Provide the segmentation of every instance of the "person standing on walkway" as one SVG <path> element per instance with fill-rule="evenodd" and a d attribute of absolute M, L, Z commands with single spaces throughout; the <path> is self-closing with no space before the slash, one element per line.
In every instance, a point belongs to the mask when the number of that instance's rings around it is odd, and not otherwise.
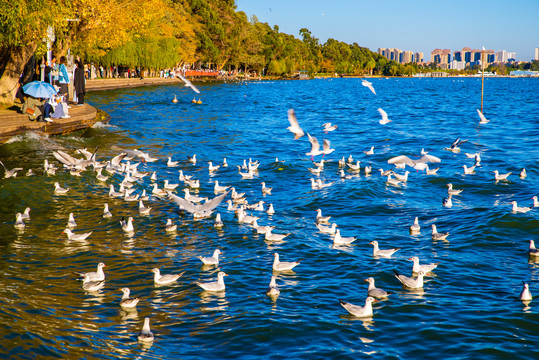
<path fill-rule="evenodd" d="M 77 101 L 77 105 L 84 105 L 84 96 L 86 91 L 85 86 L 86 81 L 85 76 L 84 66 L 81 60 L 77 59 L 75 63 L 76 67 L 74 73 L 74 86 L 76 94 Z"/>
<path fill-rule="evenodd" d="M 67 103 L 69 99 L 69 93 L 68 89 L 69 81 L 70 81 L 69 76 L 66 65 L 66 58 L 67 57 L 63 56 L 60 58 L 59 75 L 59 79 L 60 89 L 59 93 L 63 96 L 65 96 L 65 102 Z"/>

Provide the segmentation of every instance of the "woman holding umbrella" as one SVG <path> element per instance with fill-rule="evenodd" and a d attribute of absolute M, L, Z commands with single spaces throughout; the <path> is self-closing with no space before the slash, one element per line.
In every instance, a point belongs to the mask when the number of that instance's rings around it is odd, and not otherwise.
<path fill-rule="evenodd" d="M 28 114 L 31 121 L 38 120 L 43 116 L 45 121 L 52 121 L 49 117 L 50 105 L 42 99 L 48 99 L 55 95 L 56 91 L 53 86 L 48 83 L 40 81 L 34 81 L 23 86 L 24 93 L 28 95 L 22 107 L 22 112 Z"/>

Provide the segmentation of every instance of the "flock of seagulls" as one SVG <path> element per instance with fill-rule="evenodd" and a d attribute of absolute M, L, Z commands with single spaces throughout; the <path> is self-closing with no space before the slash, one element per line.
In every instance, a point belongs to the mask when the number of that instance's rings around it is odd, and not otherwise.
<path fill-rule="evenodd" d="M 191 194 L 190 190 L 199 190 L 200 182 L 179 170 L 178 180 L 184 183 L 183 198 L 174 193 L 180 184 L 170 183 L 168 179 L 164 180 L 163 187 L 159 188 L 157 172 L 150 174 L 137 170 L 139 163 L 129 162 L 136 159 L 149 163 L 159 160 L 137 149 L 123 151 L 108 161 L 102 162 L 97 160 L 96 151 L 92 153 L 83 148 L 77 151 L 85 158 L 77 158 L 59 150 L 52 154 L 71 175 L 78 176 L 84 171 L 95 170 L 97 181 L 110 182 L 120 176 L 124 179 L 117 185 L 119 190 L 115 191 L 115 184 L 109 183 L 108 197 L 137 203 L 139 216 L 148 216 L 153 208 L 143 203 L 151 199 L 146 193 L 146 189 L 137 194 L 133 186 L 147 176 L 152 183 L 151 196 L 177 205 L 181 211 L 189 214 L 195 219 L 214 219 L 214 226 L 220 229 L 225 225 L 216 209 L 228 197 L 226 210 L 233 212 L 239 224 L 251 226 L 256 233 L 263 234 L 267 242 L 283 242 L 291 233 L 273 232 L 276 228 L 257 224 L 260 217 L 254 214 L 266 212 L 269 217 L 276 213 L 272 203 L 266 209 L 264 200 L 250 204 L 243 193 L 238 193 L 232 185 L 220 185 L 218 179 L 214 181 L 214 197 L 209 198 Z M 407 155 L 397 155 L 386 162 L 396 168 L 386 170 L 379 168 L 380 174 L 388 186 L 401 186 L 407 183 L 410 172 L 406 170 L 402 173 L 397 169 L 413 168 L 416 172 L 425 171 L 425 175 L 435 175 L 438 168 L 429 170 L 428 163 L 441 163 L 442 159 L 428 154 L 422 149 L 421 156 L 411 158 Z M 392 293 L 375 287 L 375 279 L 371 277 L 364 280 L 369 283 L 364 305 L 357 305 L 339 299 L 340 305 L 353 316 L 364 318 L 374 316 L 372 303 L 389 297 Z M 406 276 L 394 269 L 394 276 L 407 290 L 423 289 L 425 276 L 429 276 L 441 263 L 420 264 L 419 256 L 413 256 L 407 259 L 412 261 L 411 276 Z M 321 209 L 317 209 L 314 224 L 319 232 L 331 237 L 335 247 L 350 246 L 358 240 L 358 236 L 342 236 L 337 224 L 331 222 L 331 216 L 323 216 Z M 326 170 L 324 166 L 324 157 L 334 151 L 329 140 L 324 139 L 322 149 L 316 137 L 307 133 L 311 151 L 304 153 L 312 158 L 314 168 L 308 170 L 317 177 Z M 279 272 L 291 271 L 300 265 L 302 260 L 281 261 L 279 253 L 275 252 L 270 282 L 265 294 L 274 299 L 281 294 L 276 281 Z M 84 291 L 96 291 L 103 288 L 105 284 L 104 263 L 100 262 L 96 271 L 81 274 Z M 345 181 L 360 176 L 362 168 L 359 160 L 353 161 L 351 154 L 348 160 L 339 159 L 339 172 L 341 180 Z M 238 167 L 238 181 L 259 177 L 259 163 L 250 159 Z M 74 214 L 70 212 L 64 233 L 70 241 L 84 241 L 92 236 L 92 232 L 76 233 L 72 230 L 77 227 Z M 194 283 L 204 291 L 217 292 L 226 290 L 224 277 L 229 276 L 223 271 L 219 271 L 215 281 Z M 153 268 L 155 286 L 168 286 L 178 281 L 184 273 L 162 275 L 159 268 Z M 297 141 L 306 134 L 299 124 L 294 109 L 288 110 L 289 130 Z M 135 309 L 141 299 L 130 297 L 130 289 L 124 286 L 119 304 L 124 310 Z M 369 243 L 373 246 L 372 257 L 377 258 L 391 258 L 400 248 L 381 249 L 375 239 Z M 216 267 L 220 265 L 221 249 L 216 249 L 211 256 L 196 256 L 205 266 Z M 146 316 L 138 340 L 144 342 L 154 341 L 154 336 L 150 328 L 150 318 Z M 454 188 L 449 182 L 446 197 L 442 200 L 443 207 L 452 207 L 452 196 L 462 196 L 463 190 Z M 118 226 L 127 234 L 135 232 L 134 217 L 118 219 Z M 24 221 L 30 218 L 30 207 L 23 212 L 16 214 L 14 228 L 21 230 L 25 228 Z M 481 160 L 479 153 L 472 155 L 476 163 L 470 167 L 463 165 L 465 175 L 473 175 L 479 170 Z M 511 201 L 513 213 L 526 213 L 539 205 L 535 196 L 531 207 L 519 207 L 516 201 Z M 56 196 L 69 196 L 71 190 L 55 182 L 51 192 Z M 334 183 L 311 178 L 311 189 L 319 190 L 332 186 Z M 208 173 L 218 173 L 229 166 L 224 158 L 221 164 L 208 163 Z M 445 241 L 450 232 L 439 233 L 435 224 L 431 224 L 433 241 Z M 525 283 L 519 298 L 523 301 L 532 301 L 529 284 Z M 455 153 L 461 152 L 460 146 L 467 142 L 458 138 L 446 150 Z M 410 234 L 415 235 L 421 232 L 420 220 L 416 216 L 413 224 L 409 226 Z M 52 175 L 59 169 L 45 160 L 43 174 Z M 326 134 L 338 130 L 338 124 L 324 123 L 321 130 Z M 509 181 L 510 173 L 501 174 L 495 169 L 493 181 Z M 15 177 L 22 168 L 8 169 L 0 162 L 5 171 L 5 178 Z M 383 109 L 379 108 L 381 126 L 392 122 Z M 261 195 L 270 197 L 273 189 L 261 181 Z M 163 228 L 167 232 L 176 232 L 177 226 L 169 218 Z M 166 165 L 170 168 L 180 167 L 181 161 L 173 161 L 171 157 L 167 157 Z M 115 218 L 106 202 L 103 209 L 103 218 Z M 530 240 L 529 256 L 539 256 L 534 243 Z M 362 84 L 376 96 L 372 83 L 363 79 Z M 195 154 L 185 161 L 193 165 L 197 164 L 197 158 Z M 371 176 L 371 167 L 366 165 L 363 169 L 365 176 Z M 374 155 L 374 145 L 364 152 L 365 156 Z M 488 123 L 483 114 L 478 110 L 482 125 Z M 186 79 L 182 79 L 189 87 L 198 90 Z M 526 173 L 523 168 L 519 178 L 526 178 Z M 323 156 L 319 163 L 314 161 L 317 156 Z"/>

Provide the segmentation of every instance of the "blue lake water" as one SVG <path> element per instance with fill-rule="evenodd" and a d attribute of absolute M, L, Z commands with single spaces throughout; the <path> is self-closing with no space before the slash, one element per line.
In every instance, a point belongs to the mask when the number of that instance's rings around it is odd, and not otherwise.
<path fill-rule="evenodd" d="M 230 359 L 353 359 L 371 357 L 390 359 L 539 359 L 539 299 L 526 304 L 519 300 L 523 280 L 529 283 L 532 294 L 539 296 L 539 259 L 528 258 L 529 240 L 539 240 L 539 209 L 512 214 L 511 200 L 528 207 L 539 193 L 539 79 L 485 79 L 484 114 L 491 122 L 479 126 L 481 78 L 452 79 L 373 79 L 376 97 L 357 79 L 200 83 L 202 105 L 191 104 L 194 92 L 178 85 L 91 92 L 86 101 L 111 114 L 111 124 L 64 136 L 46 138 L 36 134 L 21 135 L 0 146 L 0 158 L 8 168 L 24 167 L 16 178 L 0 179 L 0 357 L 15 359 L 53 358 Z M 202 182 L 198 196 L 213 197 L 214 180 L 245 193 L 249 204 L 262 200 L 275 207 L 275 215 L 252 211 L 260 224 L 276 226 L 275 233 L 291 233 L 283 242 L 267 242 L 248 225 L 240 225 L 224 202 L 217 208 L 225 225 L 222 231 L 213 227 L 214 218 L 196 220 L 171 201 L 152 198 L 144 203 L 153 208 L 149 216 L 138 215 L 138 204 L 108 197 L 108 183 L 117 186 L 124 177 L 116 173 L 102 184 L 91 169 L 76 177 L 61 169 L 53 176 L 43 175 L 43 160 L 60 165 L 51 153 L 58 149 L 74 155 L 77 148 L 96 149 L 99 161 L 109 160 L 123 149 L 141 149 L 160 160 L 139 164 L 138 171 L 155 172 L 160 189 L 165 179 L 178 184 L 178 169 Z M 287 109 L 294 108 L 301 127 L 320 141 L 328 139 L 335 151 L 324 158 L 327 162 L 319 179 L 334 184 L 321 190 L 312 190 L 308 136 L 296 140 L 288 130 Z M 388 185 L 378 170 L 393 168 L 386 161 L 397 154 L 418 158 L 422 149 L 442 159 L 436 176 L 410 168 L 408 182 L 399 186 Z M 377 286 L 393 293 L 386 300 L 374 302 L 374 315 L 367 319 L 353 317 L 339 303 L 339 299 L 363 306 L 369 277 L 375 278 Z M 441 262 L 421 291 L 405 290 L 393 274 L 394 269 L 408 276 L 412 274 L 411 256 L 418 256 L 422 263 Z M 333 247 L 332 239 L 314 226 L 318 207 L 338 225 L 342 235 L 359 237 L 352 245 Z M 292 272 L 276 274 L 280 295 L 275 301 L 266 296 L 275 251 L 283 261 L 303 260 Z M 98 262 L 105 262 L 106 284 L 100 291 L 85 292 L 75 273 L 94 271 Z M 351 157 L 362 162 L 360 176 L 341 181 L 337 159 Z M 213 294 L 202 291 L 194 282 L 214 280 L 218 271 L 227 272 L 225 292 Z M 86 241 L 69 241 L 63 232 L 70 211 L 79 225 L 72 231 L 93 233 Z M 174 285 L 155 287 L 151 270 L 157 266 L 164 274 L 186 272 Z M 119 305 L 122 287 L 130 287 L 132 296 L 141 297 L 136 313 L 123 311 Z M 242 180 L 236 168 L 249 158 L 261 162 L 255 178 Z M 136 341 L 145 317 L 150 317 L 155 340 L 147 346 Z M 209 256 L 217 247 L 223 252 L 219 267 L 203 267 L 197 255 Z M 370 242 L 375 239 L 382 249 L 400 247 L 390 259 L 373 257 Z M 15 215 L 29 206 L 32 210 L 24 232 L 14 229 Z M 454 197 L 451 209 L 441 206 L 449 182 L 464 192 Z M 475 164 L 465 153 L 481 153 L 481 163 L 473 175 L 464 175 L 462 166 Z M 130 237 L 120 229 L 120 218 L 133 216 L 135 233 Z M 446 241 L 431 240 L 431 224 L 450 234 Z M 134 185 L 137 193 L 153 188 L 148 175 Z M 464 141 L 460 154 L 443 150 L 459 137 Z M 209 175 L 208 162 L 220 164 L 226 158 L 229 166 Z M 419 235 L 410 235 L 408 229 L 417 215 L 422 230 Z M 495 182 L 493 171 L 512 172 L 508 181 Z M 53 195 L 54 182 L 71 189 L 65 196 Z M 384 108 L 392 122 L 380 126 L 378 108 Z M 175 234 L 164 231 L 167 217 L 179 225 Z M 339 125 L 337 130 L 324 135 L 321 124 L 329 122 Z M 103 204 L 108 202 L 113 218 L 102 219 Z M 179 168 L 166 167 L 168 157 L 181 162 Z M 273 188 L 272 195 L 262 195 L 261 182 Z M 372 176 L 366 176 L 362 168 L 372 165 Z M 199 161 L 194 165 L 186 160 L 195 153 Z M 37 175 L 24 176 L 30 167 Z M 374 155 L 363 154 L 374 145 Z M 528 177 L 518 178 L 524 167 Z M 182 182 L 176 193 L 183 196 Z"/>

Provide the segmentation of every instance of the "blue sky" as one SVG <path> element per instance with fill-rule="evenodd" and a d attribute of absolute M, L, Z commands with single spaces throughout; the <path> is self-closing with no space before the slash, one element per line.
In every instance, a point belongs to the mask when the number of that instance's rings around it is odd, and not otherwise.
<path fill-rule="evenodd" d="M 330 37 L 350 44 L 355 42 L 376 52 L 379 47 L 423 52 L 425 59 L 430 60 L 430 52 L 436 48 L 449 49 L 453 51 L 468 47 L 479 49 L 483 46 L 487 49 L 515 52 L 517 60 L 530 61 L 534 56 L 534 49 L 539 46 L 539 0 L 520 0 L 512 3 L 498 0 L 453 0 L 441 2 L 422 0 L 273 0 L 269 1 L 255 0 L 236 0 L 237 10 L 245 12 L 249 17 L 255 14 L 259 21 L 279 26 L 279 31 L 299 37 L 299 29 L 305 27 L 323 43 Z"/>

